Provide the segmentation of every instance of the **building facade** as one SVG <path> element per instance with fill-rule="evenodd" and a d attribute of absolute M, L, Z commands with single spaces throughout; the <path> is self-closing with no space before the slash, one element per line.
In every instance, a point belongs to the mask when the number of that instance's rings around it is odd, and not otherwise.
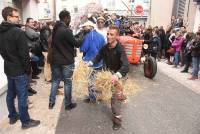
<path fill-rule="evenodd" d="M 0 10 L 1 12 L 3 8 L 7 6 L 10 6 L 15 8 L 19 10 L 21 16 L 22 22 L 23 23 L 25 23 L 26 19 L 26 18 L 30 17 L 35 19 L 34 20 L 40 21 L 47 20 L 53 20 L 55 19 L 54 4 L 55 0 L 1 0 L 0 3 Z M 0 21 L 2 21 L 2 15 L 0 18 Z"/>
<path fill-rule="evenodd" d="M 150 12 L 148 20 L 148 24 L 154 26 L 164 26 L 165 29 L 170 23 L 172 14 L 173 7 L 174 1 L 175 0 L 169 0 L 166 2 L 161 1 L 163 0 L 151 0 L 150 3 Z"/>
<path fill-rule="evenodd" d="M 188 31 L 195 31 L 200 23 L 200 9 L 199 5 L 200 5 L 198 1 L 200 0 L 169 0 L 166 2 L 164 2 L 160 0 L 151 0 L 150 3 L 150 14 L 148 20 L 148 24 L 154 26 L 164 26 L 165 28 L 169 25 L 170 25 L 172 15 L 173 16 L 180 17 L 184 20 L 184 24 L 187 28 Z"/>
<path fill-rule="evenodd" d="M 196 11 L 194 19 L 194 25 L 193 32 L 196 32 L 198 28 L 200 25 L 200 0 L 193 0 L 196 2 L 197 6 L 196 7 Z"/>

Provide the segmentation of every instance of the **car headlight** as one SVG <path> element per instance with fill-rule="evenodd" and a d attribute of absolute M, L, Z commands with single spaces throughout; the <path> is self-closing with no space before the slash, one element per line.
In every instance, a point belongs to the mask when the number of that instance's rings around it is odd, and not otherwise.
<path fill-rule="evenodd" d="M 148 49 L 148 44 L 144 44 L 143 47 L 144 49 Z"/>

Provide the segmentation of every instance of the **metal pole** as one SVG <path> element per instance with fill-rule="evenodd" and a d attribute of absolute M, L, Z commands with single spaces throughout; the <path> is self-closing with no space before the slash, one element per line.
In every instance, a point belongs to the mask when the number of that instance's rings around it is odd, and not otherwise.
<path fill-rule="evenodd" d="M 53 0 L 53 6 L 54 4 L 53 8 L 54 12 L 53 15 L 53 20 L 56 21 L 56 0 Z"/>

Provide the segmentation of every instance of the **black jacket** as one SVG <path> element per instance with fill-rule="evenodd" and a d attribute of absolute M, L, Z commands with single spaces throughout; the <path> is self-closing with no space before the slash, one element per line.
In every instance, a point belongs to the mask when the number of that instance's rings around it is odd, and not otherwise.
<path fill-rule="evenodd" d="M 156 36 L 152 37 L 150 40 L 146 40 L 145 39 L 144 44 L 149 44 L 148 52 L 149 51 L 151 53 L 158 53 L 158 52 L 161 48 L 161 44 L 160 37 Z"/>
<path fill-rule="evenodd" d="M 200 41 L 196 41 L 192 44 L 191 51 L 192 49 L 191 55 L 194 57 L 200 57 Z"/>
<path fill-rule="evenodd" d="M 110 49 L 108 46 L 108 45 L 103 46 L 97 55 L 93 60 L 92 62 L 95 64 L 102 60 L 103 58 L 105 68 L 110 70 L 111 71 L 115 72 L 113 73 L 119 72 L 124 76 L 128 73 L 129 69 L 129 63 L 127 57 L 127 56 L 122 45 L 118 43 L 115 48 Z"/>
<path fill-rule="evenodd" d="M 52 60 L 53 64 L 64 65 L 69 65 L 74 63 L 74 58 L 76 54 L 75 53 L 75 47 L 79 47 L 79 44 L 81 44 L 77 42 L 71 31 L 69 27 L 62 22 L 58 21 L 60 22 L 57 22 L 53 30 L 52 37 Z"/>
<path fill-rule="evenodd" d="M 164 29 L 160 29 L 159 32 L 160 41 L 161 45 L 161 48 L 164 49 L 165 38 L 166 36 Z"/>
<path fill-rule="evenodd" d="M 13 24 L 6 22 L 2 22 L 0 26 L 0 53 L 4 60 L 4 71 L 7 76 L 17 76 L 27 73 L 29 74 L 31 69 L 30 62 L 29 50 L 27 44 L 27 38 L 24 31 L 19 28 L 19 25 Z"/>

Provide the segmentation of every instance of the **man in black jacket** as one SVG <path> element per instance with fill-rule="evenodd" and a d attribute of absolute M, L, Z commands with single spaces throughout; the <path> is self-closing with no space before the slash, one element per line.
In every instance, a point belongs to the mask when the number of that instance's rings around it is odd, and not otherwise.
<path fill-rule="evenodd" d="M 22 124 L 22 128 L 25 129 L 32 127 L 40 125 L 40 121 L 36 120 L 30 119 L 28 111 L 27 98 L 27 88 L 28 78 L 27 74 L 30 74 L 30 69 L 31 71 L 29 52 L 27 44 L 27 40 L 24 31 L 20 30 L 19 23 L 20 19 L 19 14 L 17 10 L 11 7 L 5 7 L 2 11 L 2 15 L 5 21 L 1 23 L 0 28 L 0 53 L 4 60 L 4 71 L 7 77 L 8 83 L 7 97 L 6 100 L 9 113 L 8 117 L 10 118 L 10 124 L 14 124 L 19 119 L 20 119 Z M 17 113 L 16 109 L 14 103 L 15 105 L 14 99 L 15 101 L 16 95 L 18 99 L 18 103 L 19 113 Z"/>
<path fill-rule="evenodd" d="M 70 21 L 71 21 L 71 17 L 69 12 L 65 10 L 62 10 L 59 15 L 60 21 L 57 22 L 53 30 L 52 37 L 52 82 L 51 91 L 49 99 L 49 109 L 53 108 L 55 104 L 56 94 L 60 81 L 62 80 L 64 81 L 65 107 L 66 110 L 70 110 L 76 107 L 76 103 L 72 103 L 71 99 L 72 97 L 72 92 L 71 94 L 72 88 L 72 78 L 74 66 L 75 49 L 75 47 L 79 47 L 78 43 L 75 39 L 69 27 Z"/>
<path fill-rule="evenodd" d="M 192 70 L 192 76 L 189 78 L 187 79 L 191 80 L 195 80 L 198 79 L 199 70 L 200 58 L 200 32 L 198 32 L 197 31 L 196 36 L 193 43 L 192 42 L 191 48 L 192 64 L 193 69 Z"/>
<path fill-rule="evenodd" d="M 119 36 L 119 28 L 116 26 L 110 26 L 108 31 L 107 34 L 107 45 L 103 46 L 100 50 L 96 57 L 91 61 L 90 60 L 89 65 L 95 64 L 99 62 L 101 60 L 103 60 L 105 64 L 104 65 L 105 68 L 113 72 L 113 77 L 112 75 L 111 81 L 113 82 L 115 89 L 114 87 L 113 94 L 111 100 L 111 105 L 113 116 L 113 128 L 114 130 L 118 130 L 121 126 L 122 117 L 121 114 L 120 109 L 121 111 L 121 101 L 125 99 L 124 95 L 123 94 L 123 89 L 122 85 L 119 84 L 118 79 L 122 78 L 123 77 L 128 73 L 129 69 L 129 64 L 128 59 L 125 52 L 123 47 L 117 40 L 117 39 Z"/>

